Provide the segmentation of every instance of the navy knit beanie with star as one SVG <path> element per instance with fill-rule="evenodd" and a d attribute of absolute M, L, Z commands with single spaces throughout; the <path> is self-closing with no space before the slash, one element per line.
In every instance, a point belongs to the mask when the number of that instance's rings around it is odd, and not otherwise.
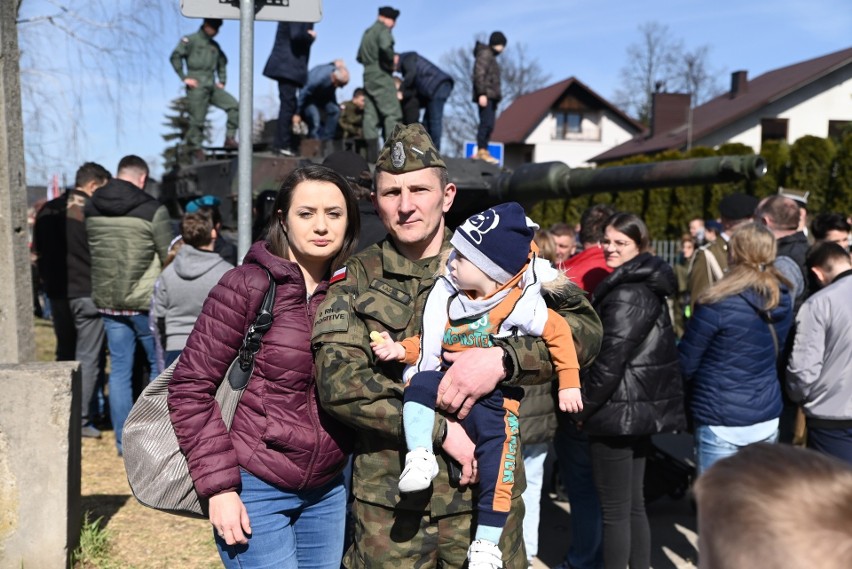
<path fill-rule="evenodd" d="M 451 243 L 455 249 L 496 282 L 503 284 L 507 282 L 523 268 L 527 261 L 535 231 L 539 226 L 527 218 L 523 208 L 516 202 L 508 202 L 494 207 L 472 216 L 457 228 L 451 239 Z"/>

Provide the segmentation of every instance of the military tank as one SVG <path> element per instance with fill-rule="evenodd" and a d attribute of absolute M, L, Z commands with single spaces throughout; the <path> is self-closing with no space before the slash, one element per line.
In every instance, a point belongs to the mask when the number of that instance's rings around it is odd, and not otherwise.
<path fill-rule="evenodd" d="M 456 199 L 447 217 L 448 224 L 453 227 L 471 215 L 492 205 L 507 201 L 518 201 L 526 207 L 544 199 L 562 199 L 597 193 L 674 186 L 700 185 L 758 179 L 766 173 L 766 161 L 759 155 L 741 155 L 690 159 L 601 168 L 570 168 L 562 162 L 553 162 L 526 164 L 511 172 L 479 160 L 446 158 L 450 180 L 458 187 Z M 180 217 L 181 205 L 198 196 L 211 194 L 220 198 L 224 226 L 236 229 L 237 193 L 237 156 L 219 155 L 198 164 L 186 166 L 163 177 L 160 200 L 169 205 L 172 215 Z M 252 179 L 253 196 L 267 189 L 275 190 L 290 172 L 306 162 L 320 162 L 322 157 L 306 158 L 283 157 L 267 152 L 255 152 L 253 156 Z"/>

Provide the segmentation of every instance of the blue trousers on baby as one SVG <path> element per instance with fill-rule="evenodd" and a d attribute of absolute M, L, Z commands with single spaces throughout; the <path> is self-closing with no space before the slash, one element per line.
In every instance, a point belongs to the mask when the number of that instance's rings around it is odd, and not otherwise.
<path fill-rule="evenodd" d="M 505 524 L 510 509 L 516 463 L 520 459 L 520 444 L 518 424 L 518 409 L 523 390 L 519 388 L 505 387 L 496 389 L 476 402 L 467 416 L 459 422 L 476 446 L 475 453 L 480 479 L 479 485 L 480 491 L 477 507 L 479 526 L 502 528 Z M 432 448 L 431 427 L 409 425 L 411 421 L 406 421 L 406 410 L 410 403 L 416 403 L 434 411 L 437 401 L 438 387 L 444 374 L 439 371 L 424 371 L 414 375 L 405 390 L 404 397 L 403 422 L 406 429 L 406 441 L 410 451 L 419 446 Z"/>

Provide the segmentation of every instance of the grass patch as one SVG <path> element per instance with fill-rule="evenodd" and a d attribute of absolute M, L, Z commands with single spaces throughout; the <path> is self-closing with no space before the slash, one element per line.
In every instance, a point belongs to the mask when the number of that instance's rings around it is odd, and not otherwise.
<path fill-rule="evenodd" d="M 72 555 L 74 569 L 120 569 L 121 565 L 112 558 L 111 551 L 111 536 L 109 531 L 102 526 L 102 516 L 92 521 L 89 520 L 89 512 L 85 512 L 79 545 Z"/>

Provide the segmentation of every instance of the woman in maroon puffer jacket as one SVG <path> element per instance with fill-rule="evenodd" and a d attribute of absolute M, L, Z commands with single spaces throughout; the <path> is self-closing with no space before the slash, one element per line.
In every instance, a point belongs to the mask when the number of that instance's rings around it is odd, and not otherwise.
<path fill-rule="evenodd" d="M 241 266 L 226 273 L 210 294 L 183 351 L 169 387 L 169 411 L 181 449 L 186 454 L 192 479 L 199 494 L 209 499 L 209 513 L 221 559 L 226 567 L 338 567 L 342 553 L 346 498 L 341 474 L 350 448 L 349 433 L 318 407 L 309 339 L 315 312 L 327 292 L 329 274 L 342 266 L 356 244 L 359 228 L 357 202 L 346 181 L 327 167 L 311 166 L 294 171 L 283 183 L 277 197 L 266 240 L 254 243 Z M 230 434 L 226 429 L 213 395 L 234 358 L 269 286 L 265 268 L 271 273 L 277 285 L 272 328 L 264 335 L 251 380 L 237 408 Z"/>

